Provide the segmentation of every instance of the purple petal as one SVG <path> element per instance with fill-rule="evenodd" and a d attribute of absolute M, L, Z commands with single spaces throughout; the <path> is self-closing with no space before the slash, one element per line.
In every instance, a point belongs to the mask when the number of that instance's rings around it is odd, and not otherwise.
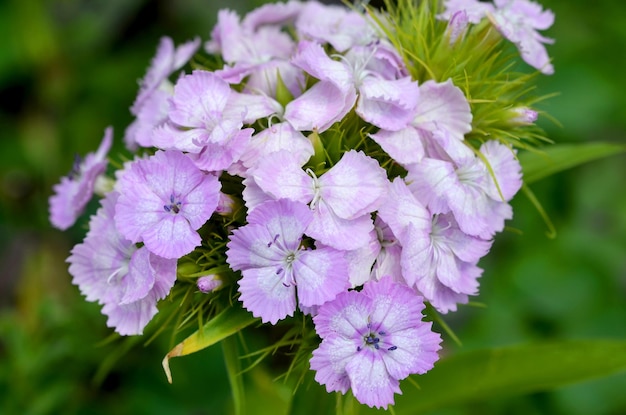
<path fill-rule="evenodd" d="M 370 134 L 370 137 L 381 146 L 383 150 L 389 154 L 394 160 L 403 165 L 418 163 L 424 158 L 424 148 L 422 142 L 422 133 L 416 128 L 410 126 L 397 131 L 380 130 L 374 134 Z"/>
<path fill-rule="evenodd" d="M 190 158 L 199 169 L 211 172 L 217 172 L 228 169 L 239 160 L 248 145 L 254 130 L 250 127 L 242 130 L 233 130 L 231 135 L 227 140 L 222 143 L 207 142 L 200 152 L 196 154 L 189 154 Z"/>
<path fill-rule="evenodd" d="M 472 116 L 469 104 L 463 92 L 448 79 L 445 83 L 437 83 L 433 81 L 427 81 L 419 87 L 420 93 L 420 98 L 413 124 L 417 128 L 422 129 L 432 132 L 436 130 L 446 130 L 454 139 L 462 141 L 465 134 L 469 133 L 471 129 Z"/>
<path fill-rule="evenodd" d="M 331 125 L 340 120 L 352 109 L 357 97 L 355 90 L 352 88 L 342 89 L 338 87 L 333 83 L 328 81 L 320 81 L 300 96 L 286 105 L 284 119 L 290 123 L 297 131 L 310 131 L 315 130 L 322 132 L 328 129 Z"/>
<path fill-rule="evenodd" d="M 301 238 L 312 219 L 313 215 L 309 208 L 304 204 L 284 199 L 276 201 L 271 201 L 264 203 L 248 214 L 247 220 L 249 224 L 256 224 L 265 226 L 268 230 L 270 235 L 280 235 L 281 240 L 286 243 L 285 248 L 291 250 L 297 250 L 300 244 Z"/>
<path fill-rule="evenodd" d="M 254 173 L 254 180 L 259 187 L 265 192 L 271 195 L 276 199 L 285 198 L 303 203 L 309 203 L 313 198 L 313 179 L 305 173 L 302 169 L 299 159 L 288 151 L 282 150 L 270 154 L 261 161 Z"/>
<path fill-rule="evenodd" d="M 379 208 L 378 215 L 390 228 L 403 244 L 405 240 L 404 235 L 409 224 L 411 224 L 417 229 L 421 229 L 429 233 L 431 226 L 431 214 L 416 198 L 411 192 L 403 180 L 397 177 L 389 187 L 389 191 L 383 203 Z"/>
<path fill-rule="evenodd" d="M 355 339 L 355 344 L 351 351 L 355 353 L 362 340 L 361 335 L 367 331 L 367 325 L 370 313 L 372 302 L 370 298 L 355 291 L 347 291 L 338 295 L 335 299 L 320 306 L 318 313 L 313 319 L 317 333 L 322 339 L 331 338 L 338 336 L 348 339 Z"/>
<path fill-rule="evenodd" d="M 383 354 L 382 358 L 389 374 L 393 378 L 401 380 L 412 374 L 422 374 L 433 368 L 434 364 L 439 358 L 437 351 L 441 349 L 441 338 L 439 334 L 431 331 L 431 323 L 423 323 L 412 328 L 392 333 L 389 337 L 389 342 L 396 346 L 396 349 Z"/>
<path fill-rule="evenodd" d="M 142 248 L 134 252 L 130 259 L 128 273 L 123 281 L 124 290 L 124 294 L 118 303 L 123 304 L 128 304 L 145 298 L 152 289 L 155 282 L 155 277 L 150 262 L 151 253 L 148 249 Z"/>
<path fill-rule="evenodd" d="M 345 370 L 347 364 L 355 353 L 357 345 L 354 340 L 336 336 L 322 341 L 319 347 L 313 351 L 313 356 L 310 360 L 310 369 L 315 371 L 315 380 L 322 385 L 325 385 L 328 392 L 340 392 L 344 395 L 350 387 L 350 380 Z"/>
<path fill-rule="evenodd" d="M 202 241 L 198 233 L 193 230 L 187 220 L 183 217 L 180 215 L 162 219 L 152 227 L 143 233 L 143 242 L 148 249 L 155 254 L 165 258 L 179 258 L 193 251 Z"/>
<path fill-rule="evenodd" d="M 273 267 L 275 271 L 280 267 L 284 258 L 284 250 L 280 249 L 274 240 L 278 234 L 269 230 L 264 224 L 249 224 L 233 231 L 228 244 L 227 261 L 230 266 L 233 270 L 242 270 L 250 268 L 256 268 Z M 280 224 L 273 226 L 279 228 Z"/>
<path fill-rule="evenodd" d="M 371 282 L 365 285 L 362 292 L 372 299 L 372 308 L 370 312 L 370 319 L 372 323 L 372 331 L 378 331 L 382 330 L 388 333 L 392 333 L 414 327 L 420 324 L 423 317 L 422 312 L 424 308 L 423 298 L 415 293 L 415 291 L 406 286 L 394 282 L 390 276 L 382 278 L 379 282 Z"/>
<path fill-rule="evenodd" d="M 313 220 L 307 229 L 306 233 L 320 242 L 324 244 L 340 250 L 351 250 L 360 248 L 366 245 L 370 239 L 369 234 L 374 228 L 373 222 L 370 215 L 368 214 L 349 220 L 338 217 L 326 203 L 322 198 L 315 207 Z"/>
<path fill-rule="evenodd" d="M 296 308 L 295 286 L 284 286 L 282 276 L 276 274 L 276 269 L 272 267 L 263 268 L 249 269 L 242 272 L 243 276 L 239 281 L 239 291 L 241 294 L 240 299 L 246 309 L 252 312 L 255 317 L 260 317 L 264 323 L 276 324 L 279 320 L 292 315 Z"/>
<path fill-rule="evenodd" d="M 371 407 L 384 408 L 394 404 L 394 393 L 402 394 L 400 389 L 398 380 L 391 377 L 387 371 L 385 363 L 377 351 L 375 351 L 369 348 L 365 348 L 353 356 L 346 365 L 345 369 L 349 377 L 353 394 L 358 401 Z"/>
<path fill-rule="evenodd" d="M 340 161 L 319 179 L 320 193 L 321 197 L 338 217 L 345 219 L 353 219 L 372 212 L 376 210 L 387 190 L 388 183 L 385 170 L 381 168 L 377 161 L 367 156 L 363 153 L 352 150 L 343 155 Z"/>
<path fill-rule="evenodd" d="M 360 98 L 357 104 L 356 111 L 364 120 L 382 129 L 393 131 L 397 131 L 406 127 L 413 118 L 419 94 L 417 84 L 408 77 L 395 80 L 387 80 L 374 77 L 366 77 L 361 83 L 359 87 Z"/>
<path fill-rule="evenodd" d="M 180 126 L 189 127 L 204 127 L 208 125 L 214 125 L 218 119 L 220 119 L 225 108 L 231 91 L 229 86 L 226 82 L 216 75 L 208 71 L 196 70 L 192 74 L 186 75 L 180 78 L 175 85 L 174 90 L 174 95 L 172 99 L 173 108 L 169 114 L 170 120 Z"/>
<path fill-rule="evenodd" d="M 253 168 L 257 166 L 258 162 L 270 154 L 284 149 L 294 155 L 299 165 L 304 165 L 314 153 L 313 145 L 301 132 L 294 130 L 289 123 L 283 122 L 281 123 L 273 124 L 252 137 L 250 144 L 241 158 L 244 165 L 249 168 Z"/>
<path fill-rule="evenodd" d="M 329 248 L 319 248 L 315 250 L 307 250 L 301 251 L 297 260 L 293 263 L 299 301 L 303 306 L 307 307 L 315 305 L 321 305 L 328 301 L 332 300 L 341 292 L 349 289 L 348 272 L 348 268 L 342 252 Z"/>

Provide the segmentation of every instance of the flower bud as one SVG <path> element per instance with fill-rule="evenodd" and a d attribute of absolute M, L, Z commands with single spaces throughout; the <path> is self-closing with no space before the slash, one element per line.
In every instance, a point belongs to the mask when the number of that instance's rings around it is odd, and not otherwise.
<path fill-rule="evenodd" d="M 203 293 L 207 294 L 216 290 L 220 288 L 223 284 L 222 280 L 220 279 L 219 275 L 215 274 L 212 274 L 198 278 L 197 282 L 197 286 L 199 290 Z"/>
<path fill-rule="evenodd" d="M 517 125 L 526 125 L 533 124 L 537 120 L 538 116 L 538 112 L 527 107 L 516 107 L 511 110 L 511 114 L 512 116 L 510 120 L 511 123 Z"/>

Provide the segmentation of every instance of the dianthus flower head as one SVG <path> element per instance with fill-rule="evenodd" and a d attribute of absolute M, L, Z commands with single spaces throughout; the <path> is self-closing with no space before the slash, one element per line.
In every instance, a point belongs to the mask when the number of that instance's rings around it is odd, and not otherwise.
<path fill-rule="evenodd" d="M 69 270 L 74 282 L 89 301 L 95 301 L 103 305 L 102 313 L 108 316 L 107 325 L 122 335 L 140 335 L 147 324 L 157 312 L 156 302 L 168 295 L 176 279 L 176 260 L 162 258 L 152 253 L 145 247 L 137 248 L 135 244 L 123 237 L 115 228 L 114 215 L 115 204 L 119 196 L 117 192 L 111 192 L 102 200 L 100 208 L 90 221 L 90 230 L 84 241 L 73 248 L 70 256 L 66 261 L 70 263 Z"/>
<path fill-rule="evenodd" d="M 197 231 L 211 216 L 218 205 L 220 186 L 217 177 L 200 171 L 187 156 L 177 150 L 159 151 L 148 159 L 140 159 L 130 164 L 127 171 L 123 172 L 118 180 L 116 189 L 120 194 L 116 207 L 115 219 L 117 228 L 122 235 L 134 243 L 143 242 L 150 251 L 165 258 L 178 258 L 193 251 L 202 241 Z"/>
<path fill-rule="evenodd" d="M 328 392 L 338 391 L 345 394 L 349 388 L 358 401 L 372 407 L 386 407 L 394 402 L 394 393 L 402 394 L 398 382 L 411 374 L 422 374 L 431 369 L 438 358 L 437 352 L 440 348 L 440 335 L 431 331 L 432 323 L 422 322 L 424 305 L 421 297 L 408 287 L 394 282 L 388 275 L 379 281 L 371 281 L 365 284 L 362 291 L 351 291 L 340 294 L 336 299 L 321 306 L 314 320 L 316 330 L 322 341 L 310 361 L 311 369 L 316 371 L 315 380 L 324 385 Z"/>
<path fill-rule="evenodd" d="M 105 171 L 107 163 L 106 158 L 107 154 L 111 147 L 113 131 L 109 126 L 105 131 L 103 139 L 96 153 L 90 153 L 86 155 L 84 159 L 77 157 L 72 170 L 68 176 L 62 177 L 61 182 L 57 184 L 53 187 L 55 194 L 50 197 L 49 204 L 50 221 L 52 225 L 63 231 L 73 225 L 93 195 L 97 178 Z"/>
<path fill-rule="evenodd" d="M 269 201 L 258 206 L 248 216 L 248 224 L 235 230 L 228 245 L 227 260 L 232 269 L 241 271 L 243 276 L 239 282 L 240 298 L 245 308 L 264 321 L 274 324 L 279 320 L 292 315 L 298 304 L 305 307 L 320 305 L 332 299 L 339 293 L 348 288 L 348 278 L 347 265 L 341 252 L 328 247 L 313 249 L 303 246 L 303 235 L 312 219 L 312 213 L 306 205 L 285 199 Z"/>

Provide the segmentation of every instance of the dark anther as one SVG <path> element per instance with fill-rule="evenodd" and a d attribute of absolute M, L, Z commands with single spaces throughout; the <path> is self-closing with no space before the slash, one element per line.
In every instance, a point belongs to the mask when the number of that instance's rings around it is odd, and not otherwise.
<path fill-rule="evenodd" d="M 392 346 L 387 349 L 387 350 L 392 351 L 397 349 L 397 346 Z"/>

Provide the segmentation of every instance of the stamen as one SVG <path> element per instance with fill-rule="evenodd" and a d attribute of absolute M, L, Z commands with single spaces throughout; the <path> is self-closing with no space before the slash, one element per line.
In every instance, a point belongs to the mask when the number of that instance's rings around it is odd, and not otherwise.
<path fill-rule="evenodd" d="M 387 349 L 388 351 L 392 351 L 397 349 L 397 346 L 393 345 L 395 346 L 392 346 Z"/>
<path fill-rule="evenodd" d="M 170 194 L 170 204 L 168 205 L 164 205 L 163 207 L 166 212 L 174 212 L 172 213 L 177 214 L 180 212 L 180 208 L 182 204 L 182 202 L 178 200 L 174 194 Z"/>

